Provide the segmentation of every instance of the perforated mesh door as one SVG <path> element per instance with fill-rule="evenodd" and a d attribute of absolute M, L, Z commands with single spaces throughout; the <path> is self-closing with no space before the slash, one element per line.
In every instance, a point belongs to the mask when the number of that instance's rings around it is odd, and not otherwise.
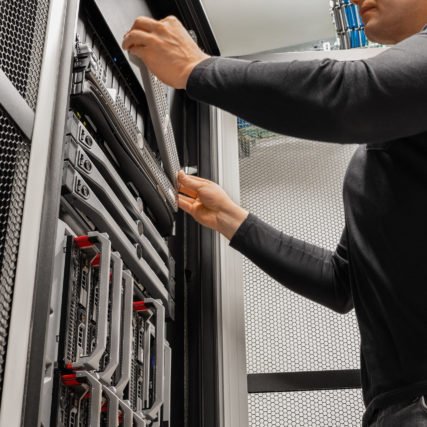
<path fill-rule="evenodd" d="M 26 182 L 30 153 L 30 146 L 13 124 L 8 116 L 0 108 L 0 267 L 0 393 L 2 388 L 10 312 L 12 302 L 14 282 L 24 201 Z"/>
<path fill-rule="evenodd" d="M 35 109 L 36 104 L 41 65 L 48 14 L 49 0 L 2 0 L 0 4 L 0 67 L 11 81 L 30 106 Z"/>
<path fill-rule="evenodd" d="M 342 185 L 347 165 L 354 151 L 354 147 L 306 141 L 272 134 L 250 127 L 240 130 L 240 153 L 241 202 L 244 207 L 272 225 L 295 237 L 331 250 L 335 250 L 344 226 L 344 217 L 342 201 Z M 244 265 L 246 337 L 247 343 L 247 373 L 262 373 L 354 369 L 359 369 L 359 336 L 356 320 L 353 312 L 343 316 L 305 299 L 287 290 L 245 259 Z M 270 405 L 270 401 L 261 396 L 257 399 L 250 397 L 250 411 L 256 411 L 251 405 L 256 403 L 257 410 L 268 411 L 263 405 Z M 339 412 L 343 405 L 338 401 L 332 409 Z M 270 425 L 311 425 L 287 423 Z M 277 399 L 285 399 L 286 393 L 282 393 Z M 311 424 L 318 426 L 327 426 L 336 424 Z M 267 425 L 254 422 L 252 426 Z"/>
<path fill-rule="evenodd" d="M 364 409 L 360 389 L 348 389 L 346 390 L 328 390 L 304 392 L 252 394 L 249 395 L 249 426 L 260 427 L 351 427 L 360 426 Z"/>
<path fill-rule="evenodd" d="M 4 110 L 0 109 L 0 393 L 2 388 L 10 312 L 12 303 L 16 264 L 18 251 L 26 183 L 30 153 L 30 143 L 21 134 Z M 0 68 L 33 110 L 36 108 L 39 83 L 49 8 L 50 0 L 0 0 Z"/>

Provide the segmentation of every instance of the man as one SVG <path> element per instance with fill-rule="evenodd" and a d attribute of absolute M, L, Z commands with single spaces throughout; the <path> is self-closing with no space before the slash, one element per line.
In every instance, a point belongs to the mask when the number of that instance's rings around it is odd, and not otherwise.
<path fill-rule="evenodd" d="M 211 58 L 199 50 L 180 23 L 172 17 L 159 21 L 139 17 L 124 38 L 123 47 L 143 59 L 151 70 L 168 85 L 187 90 L 190 97 L 220 107 L 264 128 L 298 137 L 341 143 L 361 143 L 349 165 L 344 184 L 345 227 L 340 243 L 334 253 L 292 238 L 272 228 L 232 202 L 222 189 L 210 181 L 180 174 L 179 206 L 202 224 L 222 233 L 231 240 L 230 244 L 287 287 L 340 313 L 355 309 L 361 333 L 361 369 L 364 400 L 367 408 L 363 418 L 363 426 L 427 426 L 427 304 L 427 31 L 422 28 L 427 22 L 427 0 L 353 0 L 359 5 L 368 38 L 376 42 L 396 45 L 374 58 L 359 61 L 339 62 L 331 60 L 282 63 L 251 62 L 220 58 Z"/>

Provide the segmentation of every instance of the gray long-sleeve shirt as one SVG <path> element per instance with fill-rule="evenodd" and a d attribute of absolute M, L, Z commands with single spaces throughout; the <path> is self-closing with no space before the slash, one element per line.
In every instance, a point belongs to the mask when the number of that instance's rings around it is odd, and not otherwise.
<path fill-rule="evenodd" d="M 207 59 L 194 69 L 188 81 L 187 91 L 192 98 L 217 106 L 262 127 L 292 136 L 341 143 L 360 143 L 348 167 L 344 184 L 345 229 L 340 243 L 334 253 L 293 238 L 271 227 L 251 214 L 231 240 L 231 245 L 284 285 L 304 296 L 342 313 L 355 308 L 361 335 L 361 366 L 363 393 L 366 406 L 365 423 L 376 409 L 427 393 L 427 68 L 427 31 L 423 30 L 372 59 L 344 62 L 331 60 L 279 63 L 255 62 L 218 58 Z"/>

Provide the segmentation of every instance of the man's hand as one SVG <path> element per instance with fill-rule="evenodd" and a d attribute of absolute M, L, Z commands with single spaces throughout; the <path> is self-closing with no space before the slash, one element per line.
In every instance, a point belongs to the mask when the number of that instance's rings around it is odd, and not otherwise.
<path fill-rule="evenodd" d="M 185 89 L 186 87 L 188 78 L 195 66 L 208 57 L 197 45 L 177 18 L 171 16 L 159 21 L 146 17 L 140 17 L 136 19 L 131 29 L 124 37 L 122 48 L 127 50 L 132 54 L 142 59 L 150 71 L 154 73 L 164 83 L 177 89 Z"/>
<path fill-rule="evenodd" d="M 196 221 L 205 226 L 220 232 L 230 240 L 243 222 L 248 217 L 248 212 L 233 202 L 221 187 L 211 181 L 201 178 L 187 175 L 181 171 L 178 176 L 179 192 L 184 194 L 178 194 L 178 203 L 180 208 L 192 216 Z"/>

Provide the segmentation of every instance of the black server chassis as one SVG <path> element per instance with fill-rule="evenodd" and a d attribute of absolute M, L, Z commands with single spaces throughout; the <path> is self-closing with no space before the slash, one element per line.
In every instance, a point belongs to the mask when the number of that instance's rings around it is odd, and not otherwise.
<path fill-rule="evenodd" d="M 63 304 L 60 336 L 62 341 L 58 355 L 57 384 L 52 406 L 52 424 L 69 427 L 80 426 L 167 426 L 170 422 L 171 349 L 165 338 L 165 319 L 174 315 L 174 264 L 164 237 L 173 231 L 173 214 L 177 210 L 174 184 L 179 166 L 170 120 L 165 107 L 161 84 L 143 68 L 144 81 L 152 84 L 147 91 L 151 115 L 154 119 L 157 137 L 167 173 L 163 169 L 150 149 L 136 123 L 115 89 L 107 88 L 104 77 L 105 71 L 89 46 L 77 41 L 76 46 L 72 89 L 64 156 L 62 203 L 68 214 L 85 230 L 93 230 L 78 236 L 72 233 L 66 238 Z M 164 131 L 163 139 L 159 132 L 161 127 Z"/>

